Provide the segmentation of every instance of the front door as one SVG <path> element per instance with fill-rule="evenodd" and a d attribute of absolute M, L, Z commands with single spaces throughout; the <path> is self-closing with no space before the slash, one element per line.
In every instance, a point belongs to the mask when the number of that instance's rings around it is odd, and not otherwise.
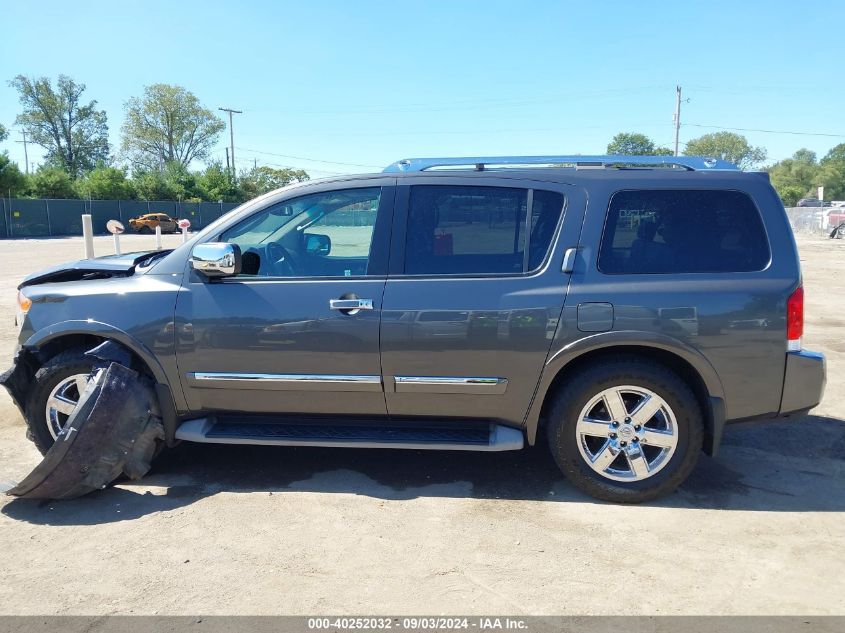
<path fill-rule="evenodd" d="M 441 418 L 483 418 L 520 426 L 528 410 L 560 316 L 570 276 L 560 271 L 564 249 L 576 246 L 584 210 L 584 193 L 572 186 L 512 179 L 450 178 L 420 176 L 397 188 L 397 209 L 389 277 L 384 294 L 382 328 L 382 362 L 389 415 L 399 417 L 426 415 Z"/>
<path fill-rule="evenodd" d="M 242 252 L 242 270 L 239 275 L 212 282 L 189 270 L 177 303 L 178 365 L 189 407 L 195 411 L 238 411 L 255 413 L 384 415 L 386 411 L 379 360 L 379 329 L 394 192 L 393 179 L 376 179 L 358 185 L 314 192 L 269 204 L 209 240 L 236 243 Z"/>

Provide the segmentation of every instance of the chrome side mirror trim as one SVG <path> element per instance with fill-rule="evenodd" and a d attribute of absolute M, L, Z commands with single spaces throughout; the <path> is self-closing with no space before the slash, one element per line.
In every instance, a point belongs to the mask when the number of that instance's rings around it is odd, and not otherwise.
<path fill-rule="evenodd" d="M 190 263 L 192 268 L 206 276 L 212 278 L 237 275 L 241 272 L 241 252 L 238 244 L 224 243 L 203 243 L 195 246 L 191 252 Z"/>

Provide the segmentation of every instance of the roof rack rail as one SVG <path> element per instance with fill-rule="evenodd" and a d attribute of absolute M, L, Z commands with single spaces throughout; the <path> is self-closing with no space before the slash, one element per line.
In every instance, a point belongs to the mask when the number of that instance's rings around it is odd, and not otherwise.
<path fill-rule="evenodd" d="M 386 173 L 409 172 L 417 172 L 440 168 L 445 169 L 465 169 L 470 168 L 480 172 L 487 169 L 514 168 L 535 166 L 589 168 L 663 167 L 684 169 L 689 171 L 738 170 L 737 165 L 721 159 L 696 156 L 641 156 L 607 155 L 590 156 L 586 155 L 549 155 L 547 156 L 521 156 L 430 158 L 412 158 L 400 160 L 383 169 Z"/>

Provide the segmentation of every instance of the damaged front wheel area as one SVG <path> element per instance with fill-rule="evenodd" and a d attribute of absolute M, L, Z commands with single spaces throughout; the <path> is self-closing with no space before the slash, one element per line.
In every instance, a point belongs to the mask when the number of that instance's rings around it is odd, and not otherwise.
<path fill-rule="evenodd" d="M 80 348 L 65 351 L 47 361 L 35 374 L 32 386 L 28 393 L 23 407 L 29 436 L 43 456 L 51 448 L 77 406 L 94 371 L 97 360 Z"/>
<path fill-rule="evenodd" d="M 98 368 L 85 386 L 65 425 L 45 454 L 43 461 L 19 484 L 7 493 L 25 498 L 62 499 L 74 498 L 105 487 L 122 473 L 135 480 L 147 473 L 151 462 L 164 438 L 164 432 L 155 394 L 150 381 L 125 365 L 111 361 L 107 366 Z"/>

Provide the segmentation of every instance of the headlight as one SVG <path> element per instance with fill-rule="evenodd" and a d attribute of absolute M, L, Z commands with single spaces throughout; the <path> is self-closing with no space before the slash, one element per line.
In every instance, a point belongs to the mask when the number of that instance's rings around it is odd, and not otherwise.
<path fill-rule="evenodd" d="M 31 307 L 32 301 L 21 291 L 19 291 L 17 297 L 17 305 L 15 322 L 18 327 L 22 327 L 25 316 Z"/>

